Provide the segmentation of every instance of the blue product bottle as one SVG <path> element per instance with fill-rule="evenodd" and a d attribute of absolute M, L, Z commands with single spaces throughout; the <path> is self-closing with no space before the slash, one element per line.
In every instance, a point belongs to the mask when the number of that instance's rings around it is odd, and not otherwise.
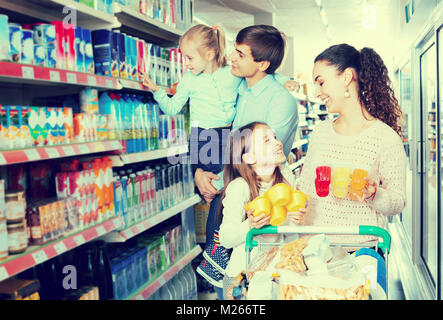
<path fill-rule="evenodd" d="M 151 136 L 151 117 L 149 111 L 150 106 L 148 100 L 145 100 L 143 104 L 143 120 L 145 125 L 146 143 L 146 150 L 150 151 L 151 149 L 152 151 Z"/>
<path fill-rule="evenodd" d="M 131 136 L 132 134 L 134 152 L 138 152 L 140 151 L 138 142 L 137 127 L 137 126 L 136 105 L 134 100 L 134 96 L 132 95 L 128 95 L 128 102 L 130 106 L 131 114 L 130 113 L 131 129 Z"/>
<path fill-rule="evenodd" d="M 157 102 L 153 101 L 151 105 L 152 107 L 152 135 L 153 149 L 155 150 L 159 148 L 159 140 L 158 142 L 159 136 L 159 107 Z"/>
<path fill-rule="evenodd" d="M 121 104 L 122 110 L 123 112 L 122 117 L 124 125 L 126 142 L 127 152 L 128 153 L 132 153 L 136 152 L 135 140 L 133 139 L 132 130 L 132 104 L 128 94 L 124 94 L 122 95 Z"/>
<path fill-rule="evenodd" d="M 147 151 L 146 135 L 145 126 L 143 115 L 144 104 L 142 102 L 142 97 L 140 96 L 134 96 L 136 105 L 137 105 L 137 110 L 138 130 L 138 136 L 140 148 L 141 151 Z"/>
<path fill-rule="evenodd" d="M 124 226 L 125 228 L 129 226 L 128 215 L 128 203 L 127 184 L 127 180 L 128 180 L 127 176 L 122 176 L 120 179 L 122 191 L 122 201 L 121 199 L 122 205 L 122 215 L 124 223 Z"/>

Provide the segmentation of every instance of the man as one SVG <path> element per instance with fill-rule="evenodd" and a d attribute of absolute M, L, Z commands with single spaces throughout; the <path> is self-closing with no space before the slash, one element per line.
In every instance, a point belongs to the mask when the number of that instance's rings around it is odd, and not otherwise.
<path fill-rule="evenodd" d="M 240 84 L 236 107 L 237 111 L 232 128 L 233 130 L 254 121 L 266 122 L 275 132 L 278 139 L 283 143 L 285 156 L 289 155 L 293 144 L 298 122 L 298 112 L 295 98 L 272 76 L 283 60 L 285 49 L 285 42 L 280 32 L 275 27 L 264 25 L 257 25 L 241 29 L 236 38 L 235 49 L 229 57 L 232 63 L 232 74 L 244 78 Z M 213 186 L 213 182 L 223 183 L 221 177 L 209 172 L 197 169 L 194 176 L 196 184 L 205 200 L 209 203 L 220 192 Z M 292 85 L 298 84 L 292 81 Z"/>
<path fill-rule="evenodd" d="M 280 32 L 275 27 L 264 25 L 257 25 L 241 29 L 236 38 L 235 49 L 229 57 L 232 63 L 232 74 L 244 78 L 239 85 L 236 107 L 236 115 L 233 122 L 232 129 L 234 130 L 254 121 L 266 122 L 274 131 L 277 137 L 283 144 L 283 152 L 288 156 L 293 144 L 298 122 L 298 113 L 296 101 L 288 91 L 299 84 L 293 81 L 284 87 L 274 78 L 274 73 L 282 62 L 285 50 L 285 42 Z M 194 176 L 195 182 L 205 200 L 211 204 L 206 227 L 206 247 L 203 255 L 204 259 L 196 271 L 216 287 L 219 299 L 223 299 L 222 281 L 223 277 L 222 271 L 226 268 L 230 255 L 227 250 L 217 244 L 218 231 L 217 215 L 222 193 L 214 187 L 213 182 L 223 183 L 223 178 L 212 173 L 197 169 Z"/>

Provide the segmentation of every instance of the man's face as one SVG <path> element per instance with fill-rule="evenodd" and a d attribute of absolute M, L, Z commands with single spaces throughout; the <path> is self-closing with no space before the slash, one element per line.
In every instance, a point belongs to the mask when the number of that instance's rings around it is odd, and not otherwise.
<path fill-rule="evenodd" d="M 230 61 L 231 59 L 232 67 L 231 72 L 234 76 L 241 77 L 252 77 L 259 71 L 259 67 L 260 63 L 254 61 L 252 54 L 251 49 L 248 45 L 244 44 L 240 44 L 236 43 L 235 48 L 229 56 Z"/>

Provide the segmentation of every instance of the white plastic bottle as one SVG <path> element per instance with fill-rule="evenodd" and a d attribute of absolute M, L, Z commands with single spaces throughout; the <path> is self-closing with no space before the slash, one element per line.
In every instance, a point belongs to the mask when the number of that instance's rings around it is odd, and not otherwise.
<path fill-rule="evenodd" d="M 161 300 L 173 300 L 173 293 L 167 285 L 165 284 L 159 289 L 159 293 Z"/>
<path fill-rule="evenodd" d="M 177 293 L 176 301 L 177 300 L 184 300 L 184 289 L 182 284 L 178 277 L 178 274 L 176 274 L 170 281 L 172 286 L 176 289 Z"/>
<path fill-rule="evenodd" d="M 190 301 L 191 300 L 198 300 L 198 296 L 197 279 L 194 270 L 193 270 L 191 265 L 189 265 L 183 270 L 185 270 L 187 277 L 192 284 L 191 291 L 190 295 L 191 295 Z"/>

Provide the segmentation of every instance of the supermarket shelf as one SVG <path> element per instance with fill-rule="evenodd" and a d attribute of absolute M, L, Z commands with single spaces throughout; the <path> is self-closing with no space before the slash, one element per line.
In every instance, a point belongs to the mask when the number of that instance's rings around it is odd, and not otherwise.
<path fill-rule="evenodd" d="M 61 86 L 71 85 L 76 86 L 85 86 L 99 88 L 120 90 L 122 87 L 118 81 L 114 78 L 66 70 L 56 69 L 31 65 L 22 64 L 10 62 L 0 62 L 0 81 L 9 83 L 12 82 L 26 84 Z"/>
<path fill-rule="evenodd" d="M 188 144 L 185 145 L 178 146 L 174 146 L 167 148 L 163 149 L 159 149 L 151 151 L 142 152 L 126 154 L 114 155 L 110 156 L 113 163 L 113 167 L 120 167 L 129 164 L 153 160 L 160 159 L 181 154 L 188 152 Z"/>
<path fill-rule="evenodd" d="M 132 35 L 146 39 L 153 40 L 159 44 L 177 44 L 180 38 L 185 33 L 182 31 L 174 28 L 148 16 L 140 13 L 131 8 L 114 3 L 114 13 L 118 20 L 122 26 L 122 31 L 130 33 Z"/>
<path fill-rule="evenodd" d="M 295 141 L 292 147 L 292 149 L 298 148 L 308 143 L 309 142 L 308 139 L 303 139 Z"/>
<path fill-rule="evenodd" d="M 0 281 L 8 278 L 46 261 L 56 256 L 64 253 L 85 243 L 95 239 L 113 230 L 120 228 L 123 223 L 120 217 L 115 217 L 102 223 L 87 229 L 48 243 L 41 246 L 30 246 L 24 253 L 10 257 L 4 262 L 0 264 Z"/>
<path fill-rule="evenodd" d="M 107 242 L 124 242 L 133 237 L 164 221 L 188 208 L 202 201 L 199 195 L 195 195 L 183 201 L 177 205 L 156 214 L 130 227 L 120 231 L 114 231 L 107 234 L 102 238 Z"/>
<path fill-rule="evenodd" d="M 141 82 L 133 80 L 119 78 L 118 80 L 123 89 L 130 89 L 142 91 L 149 91 L 149 89 L 145 88 Z M 172 95 L 172 93 L 171 88 L 162 86 L 161 88 L 162 88 L 165 90 L 168 95 Z"/>
<path fill-rule="evenodd" d="M 162 274 L 154 279 L 143 285 L 136 293 L 129 296 L 126 300 L 145 300 L 154 293 L 173 277 L 181 270 L 189 264 L 196 257 L 202 252 L 201 246 L 197 245 L 189 252 L 185 255 L 178 261 L 169 268 Z"/>
<path fill-rule="evenodd" d="M 120 142 L 116 140 L 111 140 L 109 141 L 104 141 L 74 144 L 32 148 L 26 149 L 16 150 L 0 151 L 0 165 L 7 165 L 28 162 L 52 159 L 89 154 L 100 152 L 120 150 L 121 148 Z"/>
<path fill-rule="evenodd" d="M 113 28 L 117 28 L 121 25 L 118 21 L 115 16 L 99 11 L 84 4 L 76 2 L 72 0 L 0 0 L 0 7 L 11 11 L 16 12 L 48 22 L 55 20 L 63 20 L 71 12 L 68 10 L 63 10 L 68 7 L 76 8 L 76 24 L 82 27 L 93 30 L 104 28 L 110 29 Z"/>

